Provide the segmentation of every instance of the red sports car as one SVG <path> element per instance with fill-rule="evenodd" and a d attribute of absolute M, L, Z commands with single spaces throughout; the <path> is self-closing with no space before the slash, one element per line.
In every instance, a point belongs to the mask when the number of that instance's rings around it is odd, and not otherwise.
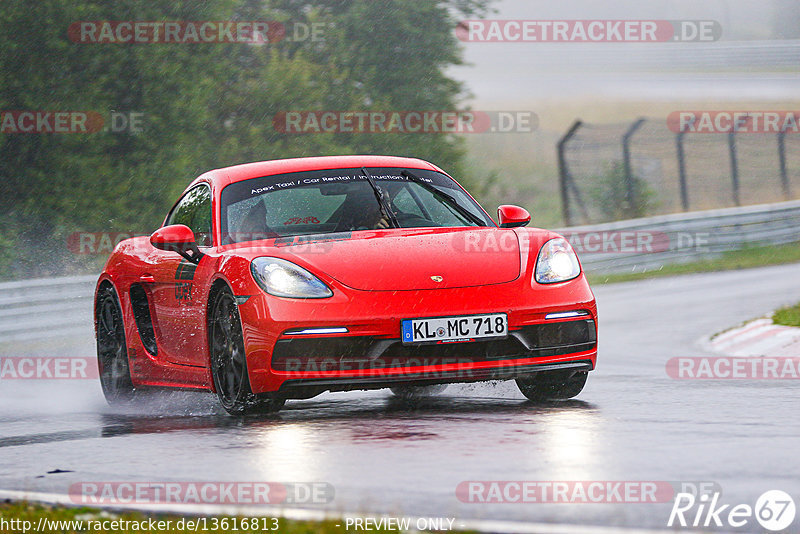
<path fill-rule="evenodd" d="M 310 398 L 322 392 L 386 388 L 403 397 L 431 392 L 449 383 L 515 379 L 525 397 L 536 400 L 572 398 L 582 389 L 596 361 L 596 303 L 573 249 L 563 237 L 543 229 L 523 228 L 531 219 L 522 207 L 500 206 L 497 224 L 463 188 L 437 166 L 418 159 L 377 156 L 339 156 L 265 161 L 209 171 L 193 181 L 168 214 L 162 227 L 150 236 L 121 241 L 109 258 L 96 286 L 95 321 L 101 385 L 110 404 L 130 402 L 144 389 L 156 387 L 186 388 L 215 391 L 225 409 L 233 414 L 278 410 L 287 399 Z"/>

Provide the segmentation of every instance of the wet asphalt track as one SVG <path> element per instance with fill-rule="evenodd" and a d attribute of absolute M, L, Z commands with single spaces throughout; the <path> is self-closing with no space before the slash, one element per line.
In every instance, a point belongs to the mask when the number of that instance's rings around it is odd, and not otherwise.
<path fill-rule="evenodd" d="M 752 504 L 767 489 L 784 489 L 800 503 L 798 381 L 674 381 L 665 374 L 665 363 L 670 357 L 702 355 L 698 339 L 797 300 L 800 290 L 800 264 L 752 270 L 698 275 L 596 287 L 600 318 L 599 364 L 578 400 L 539 406 L 526 401 L 511 383 L 453 386 L 443 395 L 412 408 L 392 398 L 388 391 L 328 394 L 306 401 L 290 401 L 277 417 L 237 420 L 221 413 L 209 396 L 183 393 L 156 400 L 139 412 L 116 413 L 105 405 L 96 381 L 0 381 L 0 489 L 66 493 L 71 483 L 87 481 L 222 481 L 325 482 L 335 486 L 335 499 L 322 508 L 336 511 L 636 527 L 664 528 L 671 504 L 472 504 L 460 502 L 454 493 L 459 482 L 471 480 L 567 481 L 572 480 L 712 481 L 722 486 L 724 502 Z M 5 349 L 5 356 L 33 354 L 91 355 L 94 351 L 88 328 L 73 339 Z M 56 469 L 71 472 L 46 474 Z"/>

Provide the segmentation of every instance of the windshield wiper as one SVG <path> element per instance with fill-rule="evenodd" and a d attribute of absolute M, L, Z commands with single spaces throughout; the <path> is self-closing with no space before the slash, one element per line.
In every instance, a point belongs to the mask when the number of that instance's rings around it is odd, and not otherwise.
<path fill-rule="evenodd" d="M 393 212 L 386 196 L 382 189 L 378 186 L 371 174 L 367 171 L 366 167 L 362 167 L 362 172 L 372 188 L 379 205 L 381 213 L 386 220 L 390 222 L 393 227 L 398 228 L 400 227 L 396 217 Z"/>
<path fill-rule="evenodd" d="M 418 176 L 404 169 L 401 174 L 430 191 L 434 194 L 448 201 L 450 207 L 454 209 L 465 218 L 479 226 L 486 226 L 486 223 L 477 216 L 459 204 L 457 200 L 450 194 L 439 189 L 432 184 L 427 182 Z"/>

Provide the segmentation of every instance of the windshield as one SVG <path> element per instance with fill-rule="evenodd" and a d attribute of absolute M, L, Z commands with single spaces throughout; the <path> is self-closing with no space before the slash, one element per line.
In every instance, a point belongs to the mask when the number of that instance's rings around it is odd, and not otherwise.
<path fill-rule="evenodd" d="M 439 172 L 416 169 L 409 171 L 399 168 L 367 168 L 368 175 L 360 168 L 291 173 L 252 179 L 230 184 L 221 193 L 221 216 L 223 244 L 277 237 L 391 228 L 489 226 L 495 225 L 481 208 L 450 178 Z M 387 215 L 367 177 L 370 176 L 391 210 Z"/>

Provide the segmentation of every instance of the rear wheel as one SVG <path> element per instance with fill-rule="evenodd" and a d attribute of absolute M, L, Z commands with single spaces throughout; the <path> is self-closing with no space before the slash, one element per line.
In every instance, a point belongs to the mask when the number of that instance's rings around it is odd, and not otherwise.
<path fill-rule="evenodd" d="M 284 405 L 285 400 L 276 396 L 263 398 L 257 396 L 252 393 L 249 381 L 241 322 L 237 307 L 232 293 L 226 288 L 216 292 L 212 298 L 210 320 L 210 339 L 211 367 L 214 384 L 220 402 L 227 412 L 233 415 L 276 412 Z"/>
<path fill-rule="evenodd" d="M 123 319 L 118 297 L 113 287 L 106 285 L 98 292 L 96 309 L 97 345 L 98 364 L 101 386 L 105 397 L 109 405 L 118 406 L 130 403 L 134 398 L 135 390 L 130 373 Z"/>
<path fill-rule="evenodd" d="M 565 400 L 577 396 L 584 388 L 588 375 L 588 371 L 578 371 L 565 370 L 561 371 L 554 371 L 540 372 L 528 377 L 516 379 L 516 382 L 520 390 L 528 399 L 536 401 L 551 400 Z"/>
<path fill-rule="evenodd" d="M 405 400 L 413 400 L 426 397 L 433 396 L 443 393 L 448 388 L 447 384 L 434 384 L 436 385 L 422 386 L 398 386 L 390 388 L 390 391 L 396 396 Z"/>

